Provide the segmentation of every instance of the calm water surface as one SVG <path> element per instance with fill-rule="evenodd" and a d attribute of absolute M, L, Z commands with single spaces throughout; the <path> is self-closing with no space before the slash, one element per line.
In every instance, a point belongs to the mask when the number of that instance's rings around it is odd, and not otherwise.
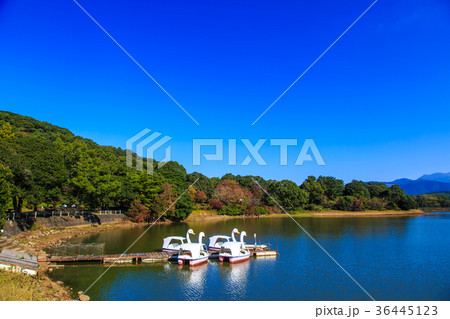
<path fill-rule="evenodd" d="M 276 258 L 260 258 L 233 265 L 212 261 L 207 264 L 191 268 L 186 266 L 180 269 L 177 264 L 163 263 L 113 267 L 86 293 L 94 300 L 370 300 L 367 295 L 288 217 L 197 222 L 185 224 L 154 225 L 129 252 L 146 252 L 160 249 L 164 237 L 185 234 L 188 228 L 193 228 L 196 233 L 203 231 L 209 236 L 216 234 L 229 234 L 232 228 L 236 227 L 248 233 L 247 242 L 253 243 L 253 233 L 258 233 L 258 241 L 269 243 L 279 250 L 280 256 Z M 411 217 L 389 217 L 327 218 L 313 217 L 297 218 L 299 223 L 377 300 L 450 300 L 450 241 L 449 237 L 450 213 L 436 213 L 425 216 Z M 77 290 L 85 291 L 108 267 L 97 264 L 83 264 L 54 270 L 52 276 Z M 106 243 L 106 254 L 122 253 L 147 227 L 111 231 L 77 238 L 74 242 L 95 243 Z"/>

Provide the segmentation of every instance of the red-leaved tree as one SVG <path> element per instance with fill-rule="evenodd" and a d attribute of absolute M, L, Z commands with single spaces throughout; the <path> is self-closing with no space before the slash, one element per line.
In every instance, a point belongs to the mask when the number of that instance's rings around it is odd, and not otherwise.
<path fill-rule="evenodd" d="M 241 205 L 245 206 L 248 205 L 253 195 L 249 190 L 240 186 L 238 182 L 231 180 L 223 179 L 221 183 L 217 185 L 214 192 L 213 199 L 221 202 L 225 205 L 232 206 Z"/>
<path fill-rule="evenodd" d="M 213 209 L 219 210 L 222 209 L 223 205 L 224 204 L 219 201 L 215 200 L 211 200 L 210 203 L 210 207 Z"/>
<path fill-rule="evenodd" d="M 127 213 L 128 216 L 131 221 L 140 223 L 145 221 L 149 222 L 151 215 L 150 211 L 143 205 L 137 200 L 134 200 Z"/>
<path fill-rule="evenodd" d="M 198 190 L 195 194 L 194 198 L 195 202 L 200 203 L 204 203 L 207 199 L 207 198 L 206 194 L 202 191 Z"/>

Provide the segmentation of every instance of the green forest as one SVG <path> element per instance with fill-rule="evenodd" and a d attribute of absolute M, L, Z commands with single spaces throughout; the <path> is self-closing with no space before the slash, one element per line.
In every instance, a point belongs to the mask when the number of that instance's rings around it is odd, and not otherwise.
<path fill-rule="evenodd" d="M 153 160 L 155 174 L 151 175 L 146 174 L 146 160 L 142 172 L 126 166 L 126 153 L 124 149 L 107 146 L 101 146 L 91 140 L 76 136 L 68 130 L 26 116 L 0 111 L 0 222 L 5 219 L 7 209 L 18 213 L 25 210 L 55 209 L 64 204 L 70 207 L 75 204 L 78 209 L 122 209 L 131 220 L 138 222 L 150 222 L 168 209 L 163 219 L 178 221 L 185 219 L 194 209 L 216 210 L 219 214 L 255 216 L 282 212 L 276 202 L 288 211 L 323 210 L 361 211 L 368 210 L 407 210 L 419 207 L 450 207 L 449 196 L 433 195 L 408 196 L 396 185 L 389 187 L 381 183 L 367 183 L 355 180 L 346 184 L 342 180 L 327 176 L 310 176 L 300 185 L 288 180 L 266 180 L 258 176 L 235 176 L 231 174 L 211 178 L 196 172 L 188 174 L 183 166 L 176 162 L 169 162 L 160 169 L 156 169 L 157 162 Z M 180 197 L 195 180 L 196 184 Z"/>

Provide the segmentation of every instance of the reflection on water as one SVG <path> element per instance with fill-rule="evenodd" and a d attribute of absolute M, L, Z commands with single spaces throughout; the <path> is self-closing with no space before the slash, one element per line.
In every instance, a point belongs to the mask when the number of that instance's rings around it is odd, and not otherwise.
<path fill-rule="evenodd" d="M 234 219 L 212 222 L 203 222 L 154 225 L 129 252 L 144 252 L 161 249 L 162 238 L 172 235 L 183 235 L 189 227 L 199 232 L 203 231 L 209 236 L 214 234 L 229 233 L 234 226 L 250 234 L 248 241 L 253 243 L 252 233 L 257 233 L 259 242 L 268 242 L 279 249 L 280 257 L 273 259 L 254 259 L 238 264 L 221 263 L 213 260 L 196 267 L 183 267 L 179 269 L 177 264 L 161 263 L 112 267 L 92 288 L 87 294 L 94 300 L 369 300 L 365 294 L 289 218 L 263 218 L 259 219 Z M 448 231 L 450 224 L 450 213 L 440 213 L 424 216 L 413 217 L 311 218 L 298 218 L 299 223 L 364 287 L 378 300 L 450 300 L 450 277 L 448 271 L 450 256 Z M 74 242 L 106 242 L 106 253 L 122 253 L 146 228 L 142 227 L 133 229 L 109 231 L 74 239 Z M 63 269 L 55 269 L 51 275 L 74 288 L 74 291 L 85 290 L 107 267 L 99 265 L 85 265 L 77 267 L 67 266 Z"/>
<path fill-rule="evenodd" d="M 186 266 L 182 266 L 178 265 L 178 277 L 181 283 L 181 289 L 180 293 L 184 296 L 186 300 L 201 300 L 203 299 L 205 283 L 206 278 L 205 278 L 208 267 L 208 263 L 204 263 L 193 267 Z"/>
<path fill-rule="evenodd" d="M 221 263 L 219 269 L 220 267 L 220 274 L 222 279 L 225 283 L 225 292 L 231 296 L 230 300 L 245 300 L 247 295 L 248 278 L 248 274 L 250 267 L 250 259 L 241 263 L 233 263 L 235 264 L 227 263 Z"/>

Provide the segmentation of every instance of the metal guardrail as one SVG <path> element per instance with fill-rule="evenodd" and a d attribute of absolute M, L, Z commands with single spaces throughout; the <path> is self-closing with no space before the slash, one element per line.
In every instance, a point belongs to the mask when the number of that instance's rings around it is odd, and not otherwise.
<path fill-rule="evenodd" d="M 122 214 L 122 210 L 103 210 L 93 211 L 80 210 L 76 211 L 44 211 L 26 212 L 22 212 L 17 214 L 13 212 L 8 213 L 8 220 L 33 218 L 42 217 L 65 216 L 74 216 L 74 217 L 78 216 L 101 215 L 107 215 Z"/>

